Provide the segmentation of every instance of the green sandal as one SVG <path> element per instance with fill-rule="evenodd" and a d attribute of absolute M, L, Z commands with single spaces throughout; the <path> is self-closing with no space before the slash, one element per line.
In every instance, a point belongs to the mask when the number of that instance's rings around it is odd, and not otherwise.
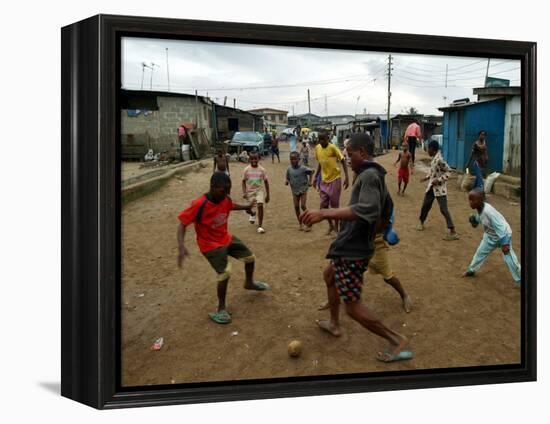
<path fill-rule="evenodd" d="M 263 282 L 258 281 L 253 283 L 253 287 L 245 287 L 247 286 L 243 287 L 248 290 L 263 291 L 270 289 L 268 284 Z"/>
<path fill-rule="evenodd" d="M 232 320 L 230 315 L 227 311 L 223 310 L 221 310 L 221 311 L 209 313 L 209 317 L 216 323 L 221 324 L 227 324 L 231 323 Z"/>

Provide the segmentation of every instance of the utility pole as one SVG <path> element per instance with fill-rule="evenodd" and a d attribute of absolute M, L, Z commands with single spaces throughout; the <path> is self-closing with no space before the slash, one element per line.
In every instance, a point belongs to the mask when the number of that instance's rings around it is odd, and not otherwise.
<path fill-rule="evenodd" d="M 166 61 L 167 75 L 167 79 L 168 91 L 170 91 L 170 82 L 169 67 L 168 52 L 168 48 L 166 48 Z"/>
<path fill-rule="evenodd" d="M 142 62 L 142 75 L 141 86 L 141 90 L 143 90 L 144 80 L 144 76 L 145 68 L 150 69 L 152 73 L 153 69 L 153 68 L 145 63 L 146 62 Z M 151 78 L 152 80 L 152 75 Z"/>
<path fill-rule="evenodd" d="M 391 136 L 391 125 L 390 117 L 391 95 L 391 72 L 393 68 L 391 67 L 392 65 L 392 58 L 391 53 L 388 57 L 388 82 L 387 105 L 387 128 L 386 147 L 388 147 L 389 148 Z"/>
<path fill-rule="evenodd" d="M 152 92 L 152 84 L 154 68 L 155 66 L 158 67 L 160 66 L 152 62 L 151 63 L 151 68 L 150 66 L 151 71 L 150 82 L 150 89 Z"/>
<path fill-rule="evenodd" d="M 295 116 L 295 107 L 296 106 L 292 105 L 292 115 Z"/>
<path fill-rule="evenodd" d="M 446 64 L 445 79 L 445 88 L 447 88 L 448 76 L 448 64 Z"/>
<path fill-rule="evenodd" d="M 233 108 L 236 109 L 236 98 L 233 98 Z"/>
<path fill-rule="evenodd" d="M 328 116 L 328 109 L 327 96 L 325 93 L 325 116 Z"/>
<path fill-rule="evenodd" d="M 195 124 L 197 129 L 199 126 L 199 121 L 198 123 L 199 118 L 198 105 L 198 90 L 195 90 Z"/>
<path fill-rule="evenodd" d="M 308 104 L 308 113 L 311 114 L 310 96 L 310 91 L 308 88 L 307 92 Z"/>
<path fill-rule="evenodd" d="M 487 81 L 488 75 L 490 64 L 490 58 L 488 58 L 486 73 L 485 82 L 484 86 L 488 85 L 487 84 Z"/>

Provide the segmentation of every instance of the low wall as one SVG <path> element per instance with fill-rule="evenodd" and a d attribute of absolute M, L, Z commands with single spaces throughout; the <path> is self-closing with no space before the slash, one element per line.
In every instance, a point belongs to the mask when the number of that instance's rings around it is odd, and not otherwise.
<path fill-rule="evenodd" d="M 190 172 L 195 172 L 206 166 L 206 162 L 210 162 L 210 159 L 201 161 L 186 162 L 178 166 L 163 170 L 158 169 L 129 179 L 122 182 L 122 188 L 121 192 L 122 202 L 122 206 L 147 195 L 157 190 L 167 183 L 174 175 L 184 175 Z"/>

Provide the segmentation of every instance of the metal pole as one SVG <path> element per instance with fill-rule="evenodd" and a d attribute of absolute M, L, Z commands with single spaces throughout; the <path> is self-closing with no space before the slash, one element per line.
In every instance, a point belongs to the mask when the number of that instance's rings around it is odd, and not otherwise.
<path fill-rule="evenodd" d="M 485 84 L 484 83 L 485 87 L 487 85 L 487 81 L 488 75 L 490 64 L 490 58 L 488 58 L 487 67 L 486 71 Z"/>
<path fill-rule="evenodd" d="M 308 113 L 311 114 L 310 96 L 310 91 L 308 88 L 307 92 L 308 100 Z"/>
<path fill-rule="evenodd" d="M 169 67 L 168 50 L 168 48 L 166 48 L 166 61 L 167 71 L 167 75 L 168 91 L 170 91 L 170 82 Z"/>
<path fill-rule="evenodd" d="M 234 97 L 233 102 L 233 108 L 236 109 L 236 100 Z"/>
<path fill-rule="evenodd" d="M 198 103 L 198 90 L 195 90 L 195 115 L 196 113 L 195 121 L 195 125 L 197 129 L 199 126 L 199 120 Z"/>
<path fill-rule="evenodd" d="M 389 148 L 391 136 L 391 123 L 390 119 L 391 93 L 391 72 L 392 58 L 391 53 L 388 57 L 388 82 L 387 105 L 387 128 L 386 147 L 388 147 Z"/>
<path fill-rule="evenodd" d="M 447 88 L 448 76 L 448 64 L 446 64 L 445 80 L 445 88 Z"/>

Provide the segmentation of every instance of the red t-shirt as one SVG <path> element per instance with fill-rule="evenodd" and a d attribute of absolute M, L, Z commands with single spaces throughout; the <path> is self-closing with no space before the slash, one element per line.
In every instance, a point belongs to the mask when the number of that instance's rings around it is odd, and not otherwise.
<path fill-rule="evenodd" d="M 191 206 L 184 210 L 179 214 L 178 218 L 183 225 L 187 226 L 194 222 L 197 243 L 201 252 L 204 253 L 217 248 L 226 246 L 231 243 L 232 237 L 227 228 L 227 224 L 230 212 L 233 208 L 234 204 L 228 196 L 218 204 L 211 201 L 207 200 L 206 195 L 200 197 L 192 201 Z M 200 218 L 200 222 L 196 222 L 197 214 L 201 206 L 206 199 L 206 201 Z"/>

